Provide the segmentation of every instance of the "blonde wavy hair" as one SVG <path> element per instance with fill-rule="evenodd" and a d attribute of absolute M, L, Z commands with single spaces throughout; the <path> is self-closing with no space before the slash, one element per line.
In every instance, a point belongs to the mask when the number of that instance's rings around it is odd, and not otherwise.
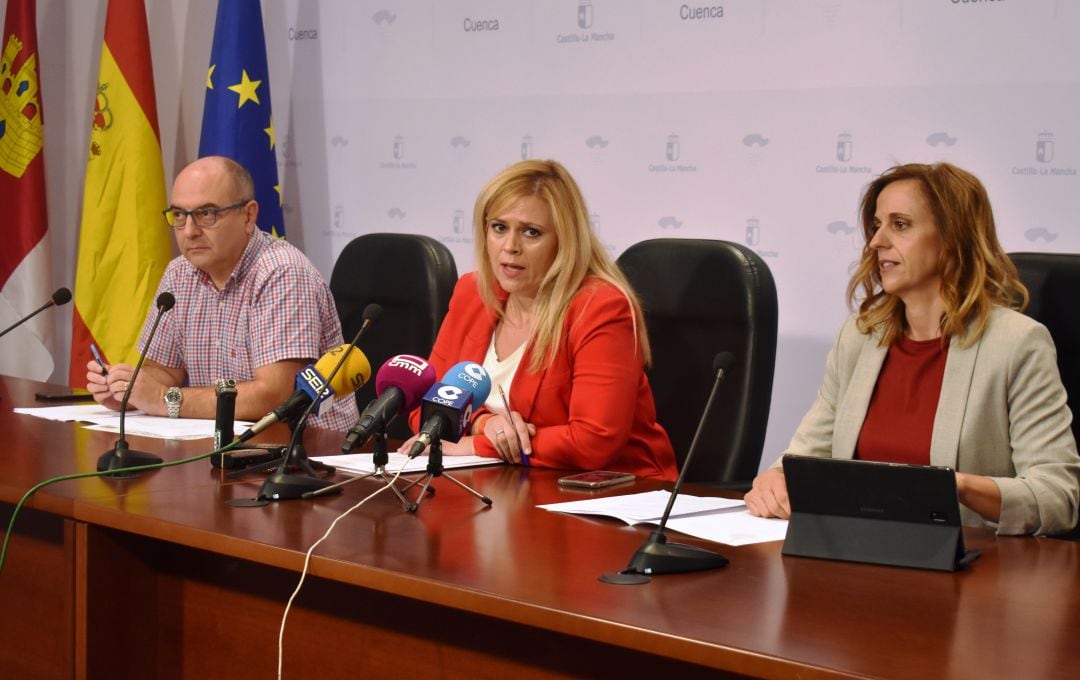
<path fill-rule="evenodd" d="M 949 163 L 899 165 L 889 169 L 867 186 L 861 202 L 860 217 L 865 241 L 860 261 L 848 284 L 847 300 L 850 307 L 857 310 L 857 326 L 862 333 L 869 333 L 879 326 L 882 330 L 881 346 L 897 341 L 905 329 L 904 304 L 900 299 L 885 292 L 882 287 L 876 252 L 869 244 L 875 233 L 874 220 L 878 197 L 887 185 L 897 181 L 913 180 L 918 183 L 931 210 L 941 237 L 942 251 L 939 264 L 944 310 L 940 323 L 943 338 L 962 337 L 961 346 L 970 346 L 982 336 L 994 305 L 1023 310 L 1028 304 L 1028 292 L 1019 279 L 1018 272 L 998 241 L 992 209 L 984 186 L 974 175 Z"/>
<path fill-rule="evenodd" d="M 529 369 L 535 372 L 552 363 L 557 352 L 567 311 L 572 300 L 588 277 L 595 277 L 614 286 L 622 292 L 630 304 L 636 332 L 636 338 L 645 367 L 651 364 L 651 352 L 640 304 L 628 281 L 602 246 L 590 226 L 588 210 L 579 187 L 568 171 L 555 160 L 527 160 L 513 164 L 492 178 L 479 194 L 474 207 L 475 258 L 479 291 L 485 306 L 500 319 L 504 316 L 505 301 L 495 277 L 487 247 L 488 224 L 522 198 L 531 196 L 542 200 L 550 210 L 558 245 L 555 259 L 543 278 L 538 289 L 536 317 L 531 333 L 532 359 Z"/>

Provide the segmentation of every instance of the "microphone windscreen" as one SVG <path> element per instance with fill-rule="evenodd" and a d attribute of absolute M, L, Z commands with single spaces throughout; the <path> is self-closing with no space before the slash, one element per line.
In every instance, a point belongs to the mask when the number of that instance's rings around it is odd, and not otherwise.
<path fill-rule="evenodd" d="M 376 303 L 370 303 L 364 309 L 362 318 L 370 323 L 377 321 L 383 312 L 382 306 Z"/>
<path fill-rule="evenodd" d="M 170 292 L 167 291 L 162 293 L 157 297 L 156 306 L 163 311 L 168 311 L 172 309 L 176 302 L 175 296 Z"/>
<path fill-rule="evenodd" d="M 405 397 L 405 401 L 399 414 L 410 411 L 419 406 L 425 393 L 435 383 L 436 375 L 434 368 L 422 357 L 411 355 L 397 355 L 386 361 L 379 370 L 376 377 L 376 394 L 381 396 L 386 389 L 396 387 L 402 391 Z"/>
<path fill-rule="evenodd" d="M 59 306 L 68 303 L 72 298 L 72 292 L 67 287 L 63 287 L 56 290 L 51 297 L 53 304 Z"/>
<path fill-rule="evenodd" d="M 486 371 L 481 365 L 474 362 L 463 361 L 451 367 L 442 378 L 443 383 L 472 391 L 474 408 L 478 408 L 486 401 L 491 390 L 491 380 Z"/>
<path fill-rule="evenodd" d="M 357 348 L 353 347 L 344 362 L 330 383 L 330 387 L 338 398 L 361 389 L 371 378 L 371 366 L 365 354 Z M 315 367 L 321 376 L 328 378 L 339 360 L 342 354 L 350 348 L 350 344 L 344 344 L 327 352 L 316 362 Z"/>
<path fill-rule="evenodd" d="M 713 365 L 714 372 L 722 370 L 726 373 L 733 367 L 736 361 L 735 356 L 730 352 L 719 352 L 714 358 Z"/>

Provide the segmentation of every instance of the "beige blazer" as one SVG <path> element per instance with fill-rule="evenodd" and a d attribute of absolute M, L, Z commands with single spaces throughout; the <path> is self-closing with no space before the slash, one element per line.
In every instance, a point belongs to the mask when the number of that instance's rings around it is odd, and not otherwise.
<path fill-rule="evenodd" d="M 994 527 L 999 534 L 1059 533 L 1075 526 L 1080 495 L 1080 459 L 1070 427 L 1072 418 L 1056 363 L 1056 350 L 1046 327 L 1020 313 L 996 307 L 979 342 L 962 349 L 956 338 L 951 340 L 933 429 L 930 456 L 931 464 L 991 477 L 1001 490 L 1002 514 L 995 525 L 961 505 L 964 524 Z M 828 357 L 823 383 L 813 404 L 801 422 L 785 453 L 852 459 L 869 403 L 888 349 L 878 345 L 879 333 L 860 334 L 853 319 L 846 321 Z"/>

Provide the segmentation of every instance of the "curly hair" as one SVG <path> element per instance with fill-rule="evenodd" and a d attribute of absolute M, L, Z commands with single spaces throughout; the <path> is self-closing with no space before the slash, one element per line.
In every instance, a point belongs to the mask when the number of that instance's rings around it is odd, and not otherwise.
<path fill-rule="evenodd" d="M 864 334 L 881 327 L 883 346 L 893 343 L 904 331 L 904 302 L 883 290 L 875 248 L 869 246 L 875 232 L 875 215 L 878 198 L 886 186 L 896 181 L 913 180 L 918 183 L 931 210 L 941 237 L 942 251 L 939 265 L 942 284 L 941 294 L 944 310 L 940 323 L 943 338 L 962 337 L 961 346 L 968 346 L 981 338 L 993 307 L 997 305 L 1023 310 L 1028 304 L 1028 292 L 1019 279 L 1018 272 L 998 241 L 992 209 L 985 187 L 973 174 L 951 164 L 942 162 L 933 164 L 908 164 L 891 167 L 868 185 L 861 200 L 860 219 L 865 241 L 861 257 L 846 290 L 849 307 L 857 310 L 857 326 Z"/>

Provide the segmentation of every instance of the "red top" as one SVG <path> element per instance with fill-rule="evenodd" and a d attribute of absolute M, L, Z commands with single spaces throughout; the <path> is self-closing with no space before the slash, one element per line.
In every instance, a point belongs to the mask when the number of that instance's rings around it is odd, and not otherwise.
<path fill-rule="evenodd" d="M 588 279 L 570 303 L 554 363 L 536 373 L 530 372 L 531 347 L 526 350 L 507 396 L 513 408 L 537 428 L 531 461 L 534 466 L 589 470 L 606 469 L 674 481 L 678 472 L 669 437 L 656 421 L 654 400 L 634 337 L 635 332 L 629 301 L 613 286 L 596 279 Z M 482 363 L 496 323 L 481 301 L 474 273 L 464 275 L 457 285 L 429 360 L 440 377 L 451 365 L 464 360 Z M 482 434 L 473 440 L 478 455 L 495 456 L 495 448 Z M 411 414 L 410 423 L 415 432 L 419 426 L 419 408 Z"/>
<path fill-rule="evenodd" d="M 917 341 L 902 337 L 889 348 L 876 384 L 855 450 L 855 459 L 925 465 L 930 465 L 930 450 L 935 416 L 939 400 L 948 350 L 948 342 L 941 339 Z"/>

